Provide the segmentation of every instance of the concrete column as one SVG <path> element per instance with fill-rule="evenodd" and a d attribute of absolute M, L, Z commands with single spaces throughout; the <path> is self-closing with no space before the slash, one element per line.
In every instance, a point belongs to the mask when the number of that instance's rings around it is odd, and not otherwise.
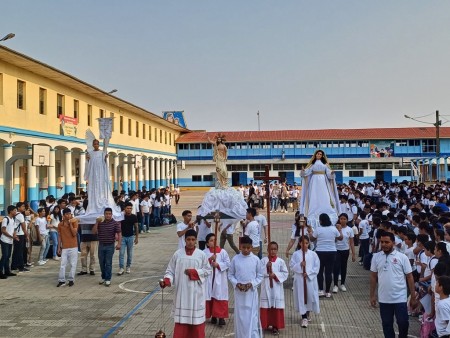
<path fill-rule="evenodd" d="M 167 161 L 166 159 L 162 159 L 161 162 L 161 186 L 163 186 L 165 188 L 167 185 L 167 172 L 166 165 Z"/>
<path fill-rule="evenodd" d="M 128 163 L 123 163 L 122 168 L 122 190 L 125 190 L 123 191 L 128 192 L 129 187 L 128 174 Z M 128 156 L 125 156 L 124 158 L 124 162 L 128 162 L 129 160 Z"/>
<path fill-rule="evenodd" d="M 178 169 L 177 164 L 178 164 L 175 160 L 174 165 L 174 185 L 176 186 L 178 183 Z"/>
<path fill-rule="evenodd" d="M 51 195 L 56 196 L 56 174 L 55 169 L 56 171 L 55 164 L 55 155 L 56 149 L 52 148 L 50 149 L 49 162 L 50 166 L 48 168 L 48 194 Z"/>
<path fill-rule="evenodd" d="M 32 159 L 28 159 L 27 162 L 27 198 L 30 202 L 30 206 L 33 210 L 37 210 L 39 196 L 39 192 L 38 187 L 36 175 L 36 169 L 37 168 L 32 165 Z M 32 155 L 32 147 L 28 145 L 27 149 L 28 151 L 28 155 Z"/>
<path fill-rule="evenodd" d="M 64 185 L 65 193 L 73 192 L 72 189 L 72 151 L 70 150 L 65 150 L 65 176 Z"/>
<path fill-rule="evenodd" d="M 130 189 L 133 191 L 136 191 L 136 167 L 134 163 L 130 163 L 131 179 Z M 130 162 L 132 162 L 134 157 L 131 160 L 130 158 Z"/>
<path fill-rule="evenodd" d="M 0 202 L 2 205 L 3 203 L 4 207 L 3 209 L 6 215 L 6 210 L 8 206 L 9 205 L 5 205 L 5 198 L 7 198 L 7 196 L 5 196 L 5 187 L 9 186 L 10 187 L 11 195 L 14 187 L 14 176 L 10 182 L 6 182 L 4 179 L 6 170 L 7 170 L 5 163 L 8 160 L 13 156 L 13 145 L 9 144 L 4 144 L 3 147 L 3 160 L 2 165 L 3 167 L 3 171 L 0 176 L 1 177 L 0 190 L 1 193 L 0 198 Z M 11 201 L 12 203 L 12 199 L 11 197 Z"/>
<path fill-rule="evenodd" d="M 147 161 L 142 158 L 142 162 L 140 167 L 138 169 L 138 185 L 137 190 L 142 189 L 142 188 L 145 184 L 144 177 L 143 171 L 144 173 L 144 167 L 146 162 Z"/>
<path fill-rule="evenodd" d="M 143 161 L 144 165 L 145 176 L 144 179 L 145 185 L 148 191 L 149 189 L 150 191 L 150 160 L 147 156 Z"/>
<path fill-rule="evenodd" d="M 84 191 L 86 191 L 86 182 L 84 177 L 85 175 L 86 156 L 86 152 L 85 151 L 81 151 L 80 153 L 79 164 L 79 180 L 80 188 Z"/>
<path fill-rule="evenodd" d="M 160 158 L 155 158 L 155 187 L 158 188 L 161 186 L 161 169 Z"/>
<path fill-rule="evenodd" d="M 113 190 L 119 190 L 119 184 L 118 171 L 119 161 L 119 157 L 118 155 L 114 155 L 113 160 L 113 166 L 114 164 L 113 173 L 114 177 L 113 178 L 114 182 L 113 183 Z"/>
<path fill-rule="evenodd" d="M 150 158 L 149 160 L 150 178 L 149 190 L 153 188 L 155 188 L 155 160 L 154 158 Z"/>

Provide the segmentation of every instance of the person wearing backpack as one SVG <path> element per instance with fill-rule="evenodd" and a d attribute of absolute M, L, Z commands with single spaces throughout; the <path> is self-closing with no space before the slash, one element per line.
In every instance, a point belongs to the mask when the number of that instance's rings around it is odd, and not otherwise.
<path fill-rule="evenodd" d="M 31 271 L 25 267 L 25 258 L 24 260 L 25 244 L 29 239 L 29 235 L 25 221 L 24 213 L 26 208 L 25 203 L 19 201 L 16 205 L 17 213 L 15 217 L 15 229 L 18 239 L 18 240 L 13 242 L 13 250 L 12 257 L 11 270 L 17 270 L 21 273 Z"/>
<path fill-rule="evenodd" d="M 16 276 L 16 274 L 11 272 L 10 267 L 10 260 L 13 243 L 13 241 L 18 241 L 15 224 L 15 216 L 17 212 L 17 208 L 12 205 L 7 207 L 7 211 L 8 215 L 2 220 L 1 229 L 1 238 L 0 236 L 1 252 L 2 254 L 0 262 L 0 279 L 5 279 L 10 276 Z"/>

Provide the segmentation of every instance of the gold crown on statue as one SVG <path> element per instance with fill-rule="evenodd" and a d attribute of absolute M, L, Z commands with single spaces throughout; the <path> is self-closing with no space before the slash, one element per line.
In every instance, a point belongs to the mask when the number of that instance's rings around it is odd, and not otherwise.
<path fill-rule="evenodd" d="M 215 141 L 220 138 L 222 141 L 222 142 L 226 142 L 226 136 L 224 134 L 218 133 L 214 138 Z"/>

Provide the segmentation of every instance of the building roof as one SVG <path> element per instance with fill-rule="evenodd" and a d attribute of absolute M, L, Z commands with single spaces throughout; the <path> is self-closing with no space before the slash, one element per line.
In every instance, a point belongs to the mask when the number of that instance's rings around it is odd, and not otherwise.
<path fill-rule="evenodd" d="M 159 123 L 164 126 L 180 132 L 189 132 L 189 130 L 181 127 L 162 118 L 162 117 L 135 105 L 94 86 L 79 79 L 71 75 L 46 64 L 31 58 L 18 52 L 3 46 L 0 46 L 0 60 L 15 66 L 29 71 L 74 89 L 80 92 L 102 101 L 118 107 L 126 111 L 136 113 L 152 121 Z"/>
<path fill-rule="evenodd" d="M 239 131 L 235 132 L 231 131 L 216 132 L 196 131 L 182 135 L 177 139 L 176 143 L 203 143 L 208 142 L 208 137 L 212 140 L 219 133 L 225 136 L 226 142 L 269 141 L 313 141 L 346 140 L 389 140 L 412 139 L 430 139 L 436 137 L 436 127 L 413 127 L 411 128 L 383 128 L 361 129 L 333 129 L 311 130 L 287 130 L 265 131 Z M 450 127 L 440 127 L 440 138 L 450 138 Z"/>

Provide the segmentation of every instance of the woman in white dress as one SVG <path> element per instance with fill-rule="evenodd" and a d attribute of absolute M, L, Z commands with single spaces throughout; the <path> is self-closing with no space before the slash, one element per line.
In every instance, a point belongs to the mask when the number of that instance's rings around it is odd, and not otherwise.
<path fill-rule="evenodd" d="M 302 191 L 300 205 L 300 213 L 307 217 L 309 223 L 315 228 L 318 224 L 318 219 L 320 214 L 325 213 L 329 215 L 333 223 L 336 223 L 340 212 L 339 196 L 337 190 L 334 171 L 331 170 L 325 154 L 322 150 L 317 150 L 309 162 L 305 169 L 301 169 L 302 185 Z"/>

